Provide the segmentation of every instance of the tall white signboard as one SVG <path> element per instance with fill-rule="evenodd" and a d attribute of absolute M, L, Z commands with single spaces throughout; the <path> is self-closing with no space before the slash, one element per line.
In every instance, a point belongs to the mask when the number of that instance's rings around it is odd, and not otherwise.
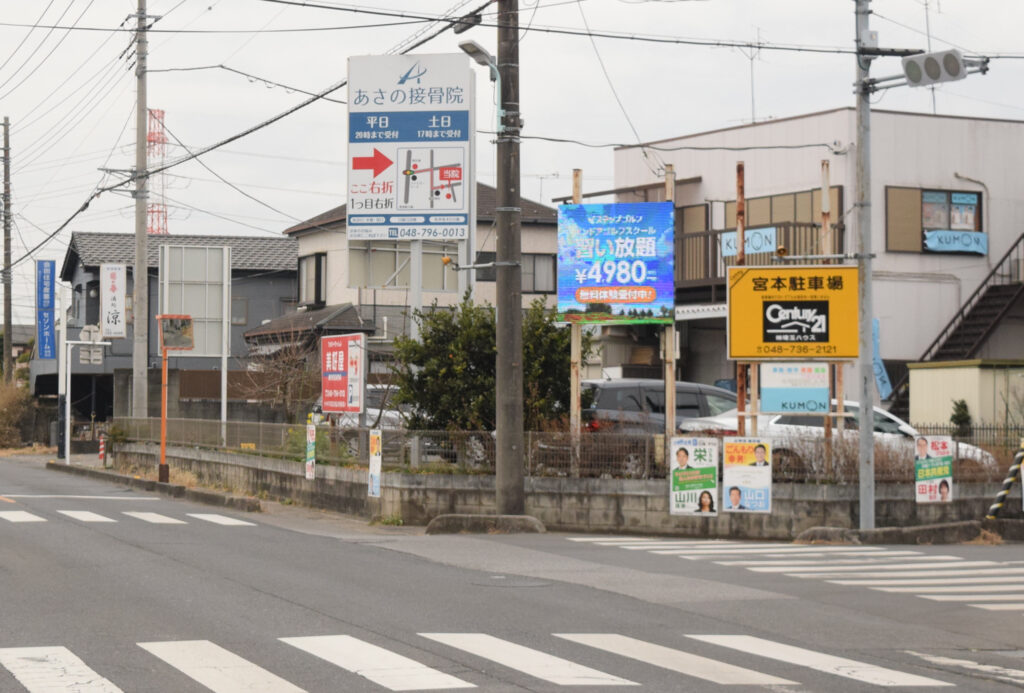
<path fill-rule="evenodd" d="M 463 54 L 395 55 L 349 57 L 348 99 L 349 109 L 347 231 L 350 240 L 463 240 L 469 236 L 472 194 L 476 192 L 471 147 L 473 133 L 471 71 L 469 58 Z"/>
<path fill-rule="evenodd" d="M 100 264 L 100 328 L 103 339 L 118 338 L 123 338 L 127 337 L 126 330 L 125 296 L 126 292 L 126 264 Z"/>

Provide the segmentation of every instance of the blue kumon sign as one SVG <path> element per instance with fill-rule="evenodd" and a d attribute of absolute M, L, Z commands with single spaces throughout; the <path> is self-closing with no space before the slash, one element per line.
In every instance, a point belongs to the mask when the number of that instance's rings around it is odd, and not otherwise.
<path fill-rule="evenodd" d="M 988 255 L 988 248 L 987 233 L 978 231 L 938 230 L 929 230 L 924 232 L 925 238 L 925 249 L 934 252 L 959 252 L 974 253 L 984 255 Z"/>
<path fill-rule="evenodd" d="M 558 311 L 563 321 L 585 323 L 672 323 L 674 319 L 674 208 L 671 202 L 651 203 L 593 204 L 561 205 L 558 212 Z"/>

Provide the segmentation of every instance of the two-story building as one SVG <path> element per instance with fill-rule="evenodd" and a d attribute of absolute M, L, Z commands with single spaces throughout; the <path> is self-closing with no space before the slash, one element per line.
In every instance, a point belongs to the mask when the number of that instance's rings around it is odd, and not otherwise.
<path fill-rule="evenodd" d="M 246 392 L 253 376 L 247 372 L 248 351 L 242 333 L 295 308 L 297 244 L 292 238 L 268 237 L 150 235 L 147 240 L 148 279 L 148 404 L 150 416 L 160 416 L 161 360 L 155 316 L 160 313 L 159 255 L 161 246 L 184 246 L 190 248 L 230 248 L 230 326 L 228 370 L 229 419 L 250 418 Z M 80 364 L 77 349 L 71 364 L 73 417 L 86 420 L 130 416 L 131 404 L 134 321 L 130 304 L 134 289 L 133 271 L 135 247 L 134 233 L 74 232 L 59 271 L 59 279 L 70 287 L 70 304 L 64 308 L 68 339 L 78 340 L 83 327 L 100 322 L 100 264 L 127 264 L 127 336 L 104 348 L 103 364 Z M 169 357 L 169 415 L 191 418 L 219 418 L 221 358 L 176 351 Z M 57 396 L 57 359 L 33 359 L 30 365 L 31 389 L 36 396 Z M 192 314 L 196 298 L 186 290 L 179 312 Z M 219 303 L 206 297 L 201 299 L 213 307 Z"/>
<path fill-rule="evenodd" d="M 871 228 L 874 316 L 880 321 L 880 353 L 896 385 L 904 381 L 907 362 L 972 358 L 1018 359 L 1024 328 L 1024 268 L 1024 190 L 1014 171 L 1024 147 L 1024 122 L 873 110 L 871 118 Z M 775 227 L 775 246 L 747 249 L 746 265 L 769 265 L 777 261 L 774 250 L 782 244 L 790 255 L 856 254 L 860 209 L 855 205 L 857 126 L 854 108 L 838 109 L 710 131 L 615 150 L 615 194 L 620 202 L 664 200 L 664 185 L 649 169 L 651 157 L 674 166 L 676 177 L 676 310 L 680 350 L 678 377 L 704 382 L 734 377 L 734 364 L 726 359 L 725 271 L 737 259 L 723 250 L 722 236 L 736 228 L 737 162 L 743 161 L 747 229 Z M 822 161 L 829 161 L 831 224 L 822 232 L 821 217 Z M 625 362 L 648 359 L 657 342 L 640 340 L 627 352 L 615 354 Z M 906 401 L 895 403 L 905 412 Z M 838 319 L 857 320 L 853 314 Z"/>

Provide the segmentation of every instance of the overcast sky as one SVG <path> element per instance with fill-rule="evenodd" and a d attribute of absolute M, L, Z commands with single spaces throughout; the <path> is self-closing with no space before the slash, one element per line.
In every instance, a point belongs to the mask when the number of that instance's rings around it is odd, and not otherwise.
<path fill-rule="evenodd" d="M 521 0 L 522 194 L 545 202 L 570 192 L 572 168 L 583 168 L 585 191 L 612 188 L 612 145 L 654 140 L 760 120 L 852 105 L 854 0 Z M 167 161 L 233 136 L 294 107 L 313 94 L 345 80 L 347 56 L 397 52 L 415 35 L 430 35 L 442 25 L 423 19 L 461 15 L 484 4 L 484 0 L 313 1 L 320 8 L 265 0 L 149 0 L 149 13 L 160 17 L 150 35 L 148 106 L 166 111 Z M 123 180 L 125 174 L 100 172 L 133 167 L 135 91 L 133 33 L 136 0 L 0 0 L 0 114 L 11 120 L 13 255 L 16 262 L 75 213 L 96 189 Z M 163 184 L 171 234 L 276 235 L 290 225 L 343 203 L 346 174 L 346 92 L 343 88 L 273 124 L 167 172 Z M 954 46 L 969 54 L 994 56 L 989 74 L 942 86 L 934 92 L 937 113 L 1024 120 L 1024 46 L 1020 37 L 1024 6 L 1019 0 L 873 0 L 871 24 L 882 46 L 927 49 L 929 24 L 933 50 Z M 103 193 L 31 258 L 62 260 L 71 230 L 133 232 L 133 199 L 122 191 Z M 484 12 L 484 24 L 458 37 L 447 31 L 414 51 L 421 53 L 458 53 L 457 42 L 470 37 L 495 54 L 494 4 Z M 932 91 L 899 87 L 876 96 L 876 108 L 932 112 Z M 32 322 L 32 264 L 28 258 L 15 269 L 15 320 Z M 484 68 L 477 68 L 477 129 L 493 130 L 495 95 Z M 494 184 L 493 134 L 478 134 L 478 180 Z M 898 58 L 874 62 L 873 77 L 899 73 Z M 759 42 L 761 48 L 693 46 L 693 41 Z M 824 52 L 776 50 L 781 47 L 818 49 Z M 576 140 L 592 146 L 529 138 Z"/>

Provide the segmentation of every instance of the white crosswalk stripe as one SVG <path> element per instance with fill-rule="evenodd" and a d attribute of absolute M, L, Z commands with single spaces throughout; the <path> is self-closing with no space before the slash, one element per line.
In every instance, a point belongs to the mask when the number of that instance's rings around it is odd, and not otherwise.
<path fill-rule="evenodd" d="M 751 636 L 739 635 L 687 635 L 697 640 L 741 651 L 746 655 L 754 655 L 811 668 L 822 672 L 879 686 L 890 687 L 915 686 L 942 687 L 953 686 L 954 684 L 864 663 L 854 660 L 831 655 Z"/>
<path fill-rule="evenodd" d="M 639 684 L 549 654 L 489 635 L 480 633 L 419 633 L 424 637 L 492 661 L 542 680 L 559 685 L 572 686 L 630 686 Z"/>
<path fill-rule="evenodd" d="M 393 691 L 475 688 L 475 685 L 426 666 L 416 661 L 383 648 L 347 635 L 329 635 L 323 636 L 281 638 L 282 642 L 286 643 L 363 677 Z"/>
<path fill-rule="evenodd" d="M 617 634 L 554 634 L 558 637 L 667 669 L 689 676 L 725 685 L 789 685 L 795 682 L 708 658 Z"/>
<path fill-rule="evenodd" d="M 217 514 L 201 513 L 187 513 L 188 516 L 205 521 L 224 526 L 256 526 L 255 523 L 250 522 L 227 516 Z"/>
<path fill-rule="evenodd" d="M 89 511 L 58 510 L 58 513 L 79 521 L 89 523 L 116 523 L 117 520 Z"/>
<path fill-rule="evenodd" d="M 659 678 L 659 689 L 687 690 L 695 679 L 721 685 L 772 686 L 810 686 L 817 690 L 829 690 L 821 674 L 884 687 L 918 686 L 933 689 L 954 684 L 912 673 L 761 638 L 736 634 L 689 634 L 684 637 L 704 644 L 692 646 L 704 650 L 724 649 L 721 659 L 616 633 L 552 633 L 553 637 L 607 654 L 609 668 L 621 659 L 633 661 L 632 672 L 640 663 L 680 675 L 670 684 Z M 447 666 L 472 672 L 483 680 L 476 685 L 385 647 L 345 634 L 277 638 L 282 643 L 337 667 L 336 675 L 326 680 L 325 670 L 310 674 L 324 690 L 350 690 L 355 675 L 390 691 L 416 691 L 508 687 L 508 674 L 490 674 L 488 668 L 453 660 L 449 652 L 442 653 Z M 305 693 L 304 689 L 237 653 L 208 640 L 138 642 L 135 663 L 130 652 L 119 656 L 117 671 L 136 670 L 131 690 L 146 688 L 137 672 L 161 680 L 160 690 L 173 683 L 169 670 L 150 659 L 151 655 L 212 693 Z M 552 654 L 484 633 L 418 633 L 419 636 L 559 687 L 589 688 L 642 685 Z M 120 687 L 92 669 L 72 651 L 61 646 L 0 648 L 0 667 L 7 669 L 28 693 L 123 693 Z M 750 667 L 763 659 L 790 665 L 792 680 Z M 308 671 L 309 661 L 291 661 L 292 671 Z M 929 661 L 942 655 L 911 652 Z M 741 651 L 743 667 L 732 663 L 738 657 L 733 651 Z M 800 680 L 811 671 L 816 672 L 813 680 Z M 279 667 L 290 658 L 274 657 Z"/>
<path fill-rule="evenodd" d="M 188 524 L 181 520 L 157 513 L 153 512 L 145 512 L 127 511 L 122 514 L 153 524 Z"/>
<path fill-rule="evenodd" d="M 29 693 L 56 693 L 64 691 L 79 693 L 123 693 L 121 689 L 89 668 L 86 664 L 69 650 L 63 647 L 25 647 L 21 648 L 0 648 L 0 665 L 7 669 Z"/>
<path fill-rule="evenodd" d="M 44 522 L 48 521 L 44 518 L 25 511 L 2 511 L 0 514 L 0 519 L 2 519 L 12 523 L 23 523 Z"/>
<path fill-rule="evenodd" d="M 215 693 L 306 693 L 302 689 L 237 655 L 207 640 L 173 641 L 137 643 L 144 649 Z"/>
<path fill-rule="evenodd" d="M 966 560 L 956 555 L 927 555 L 919 551 L 887 548 L 882 546 L 794 544 L 722 540 L 676 540 L 656 538 L 624 537 L 607 540 L 593 537 L 569 537 L 571 541 L 675 557 L 692 561 L 711 561 L 718 565 L 743 568 L 757 573 L 784 575 L 788 577 L 823 580 L 830 584 L 861 587 L 892 593 L 902 593 L 927 598 L 938 591 L 958 592 L 968 595 L 979 595 L 973 599 L 959 597 L 933 600 L 994 611 L 1024 611 L 1024 587 L 1017 587 L 1024 579 L 1024 565 L 986 560 Z"/>

